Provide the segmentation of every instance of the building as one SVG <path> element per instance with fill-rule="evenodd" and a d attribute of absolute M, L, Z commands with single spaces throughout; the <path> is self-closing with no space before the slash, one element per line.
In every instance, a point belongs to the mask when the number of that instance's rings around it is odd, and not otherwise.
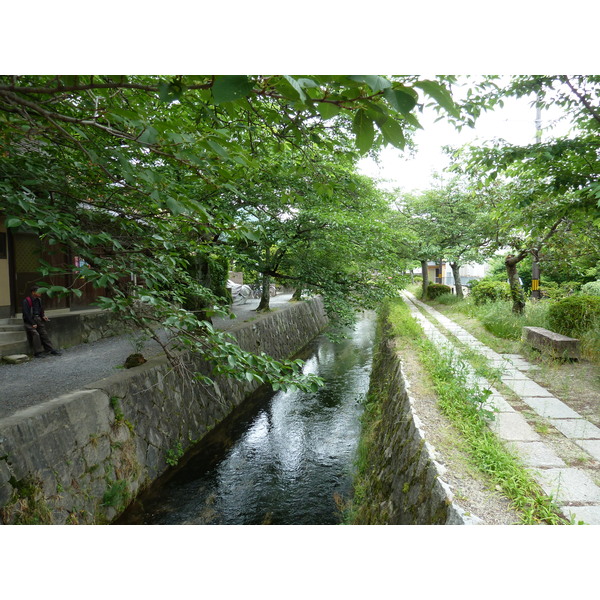
<path fill-rule="evenodd" d="M 4 216 L 0 215 L 0 319 L 7 319 L 21 312 L 22 299 L 29 293 L 30 285 L 41 282 L 68 287 L 77 287 L 83 292 L 81 297 L 71 294 L 65 297 L 45 297 L 44 302 L 45 310 L 58 310 L 77 311 L 92 308 L 91 304 L 99 296 L 105 294 L 104 288 L 94 288 L 91 283 L 79 283 L 71 271 L 73 266 L 79 266 L 80 258 L 71 255 L 69 249 L 50 246 L 44 242 L 34 233 L 6 228 Z M 64 267 L 64 273 L 45 277 L 41 276 L 38 270 L 42 259 L 53 266 Z"/>
<path fill-rule="evenodd" d="M 430 283 L 435 283 L 447 285 L 452 288 L 452 293 L 456 293 L 456 286 L 452 270 L 449 263 L 444 260 L 439 262 L 428 262 L 428 274 Z M 460 267 L 459 272 L 464 292 L 466 287 L 471 281 L 483 279 L 487 273 L 490 267 L 486 264 L 469 263 Z M 413 270 L 414 275 L 421 275 L 421 268 Z"/>

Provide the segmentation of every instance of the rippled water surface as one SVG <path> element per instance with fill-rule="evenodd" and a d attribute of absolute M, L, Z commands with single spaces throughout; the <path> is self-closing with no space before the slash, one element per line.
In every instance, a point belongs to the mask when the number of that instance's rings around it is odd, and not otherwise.
<path fill-rule="evenodd" d="M 306 362 L 304 371 L 316 373 L 326 381 L 326 386 L 316 393 L 290 392 L 269 392 L 256 395 L 202 440 L 183 465 L 165 476 L 121 517 L 119 524 L 334 524 L 340 521 L 339 500 L 348 497 L 351 490 L 352 469 L 360 430 L 361 401 L 368 390 L 374 332 L 374 315 L 368 314 L 361 319 L 349 339 L 334 344 L 322 335 L 313 341 L 301 356 Z"/>

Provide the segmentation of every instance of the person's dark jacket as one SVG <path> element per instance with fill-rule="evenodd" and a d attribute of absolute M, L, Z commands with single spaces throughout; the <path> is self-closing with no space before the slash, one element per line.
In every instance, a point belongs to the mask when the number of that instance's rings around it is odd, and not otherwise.
<path fill-rule="evenodd" d="M 35 325 L 34 315 L 38 315 L 43 318 L 45 314 L 42 303 L 40 298 L 29 296 L 23 300 L 22 306 L 23 318 L 24 323 L 31 325 Z M 30 304 L 30 299 L 31 301 L 31 307 Z"/>

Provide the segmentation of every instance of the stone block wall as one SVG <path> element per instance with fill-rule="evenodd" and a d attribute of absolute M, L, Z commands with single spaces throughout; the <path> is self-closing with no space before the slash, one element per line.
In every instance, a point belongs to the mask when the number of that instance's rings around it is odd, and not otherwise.
<path fill-rule="evenodd" d="M 0 523 L 108 523 L 115 519 L 138 493 L 163 473 L 250 394 L 259 384 L 220 378 L 212 385 L 202 385 L 175 373 L 165 357 L 156 357 L 141 366 L 119 373 L 43 404 L 26 409 L 0 421 Z M 327 320 L 319 298 L 306 302 L 294 304 L 257 321 L 239 325 L 231 332 L 243 349 L 251 351 L 263 351 L 277 359 L 293 356 L 326 326 Z M 188 356 L 188 365 L 210 374 L 208 365 L 193 361 Z"/>
<path fill-rule="evenodd" d="M 426 440 L 412 400 L 408 392 L 400 358 L 396 352 L 394 342 L 386 333 L 386 323 L 375 353 L 369 396 L 380 402 L 381 414 L 375 427 L 369 455 L 369 470 L 366 476 L 366 495 L 369 500 L 361 509 L 357 520 L 359 524 L 381 523 L 392 524 L 475 524 L 478 519 L 468 517 L 460 507 L 454 503 L 451 490 L 442 478 L 444 467 L 435 461 L 435 450 Z"/>

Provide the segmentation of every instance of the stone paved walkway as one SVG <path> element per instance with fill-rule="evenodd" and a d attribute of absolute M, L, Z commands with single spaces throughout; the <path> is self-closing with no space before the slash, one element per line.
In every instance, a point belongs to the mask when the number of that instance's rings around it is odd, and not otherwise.
<path fill-rule="evenodd" d="M 468 374 L 472 381 L 491 391 L 487 404 L 497 410 L 495 421 L 490 422 L 491 429 L 515 451 L 544 491 L 553 498 L 567 517 L 590 524 L 600 524 L 600 488 L 587 473 L 580 469 L 568 466 L 513 407 L 505 398 L 484 379 L 476 376 L 471 369 Z M 411 293 L 404 291 L 403 298 L 431 341 L 443 350 L 452 352 L 454 356 L 460 355 L 460 347 L 452 343 L 419 309 L 424 310 L 464 345 L 486 357 L 491 366 L 502 370 L 501 381 L 538 415 L 579 447 L 595 461 L 600 461 L 600 429 L 570 408 L 550 392 L 529 378 L 526 373 L 534 367 L 518 354 L 498 354 L 483 344 L 453 321 L 415 298 Z"/>
<path fill-rule="evenodd" d="M 127 356 L 136 350 L 135 335 L 128 334 L 101 339 L 95 342 L 73 346 L 62 350 L 62 356 L 51 356 L 41 360 L 36 359 L 16 365 L 0 364 L 0 419 L 8 417 L 19 410 L 48 401 L 61 395 L 80 389 L 84 386 L 116 373 L 121 368 Z M 229 330 L 247 321 L 265 318 L 265 314 L 256 313 L 259 299 L 251 299 L 243 304 L 236 302 L 230 309 L 236 315 L 236 319 L 214 318 L 213 325 L 216 329 Z M 271 299 L 270 305 L 273 310 L 283 310 L 290 305 L 291 294 L 281 294 Z M 144 357 L 150 358 L 163 352 L 161 346 L 152 340 L 148 340 L 143 347 Z"/>

